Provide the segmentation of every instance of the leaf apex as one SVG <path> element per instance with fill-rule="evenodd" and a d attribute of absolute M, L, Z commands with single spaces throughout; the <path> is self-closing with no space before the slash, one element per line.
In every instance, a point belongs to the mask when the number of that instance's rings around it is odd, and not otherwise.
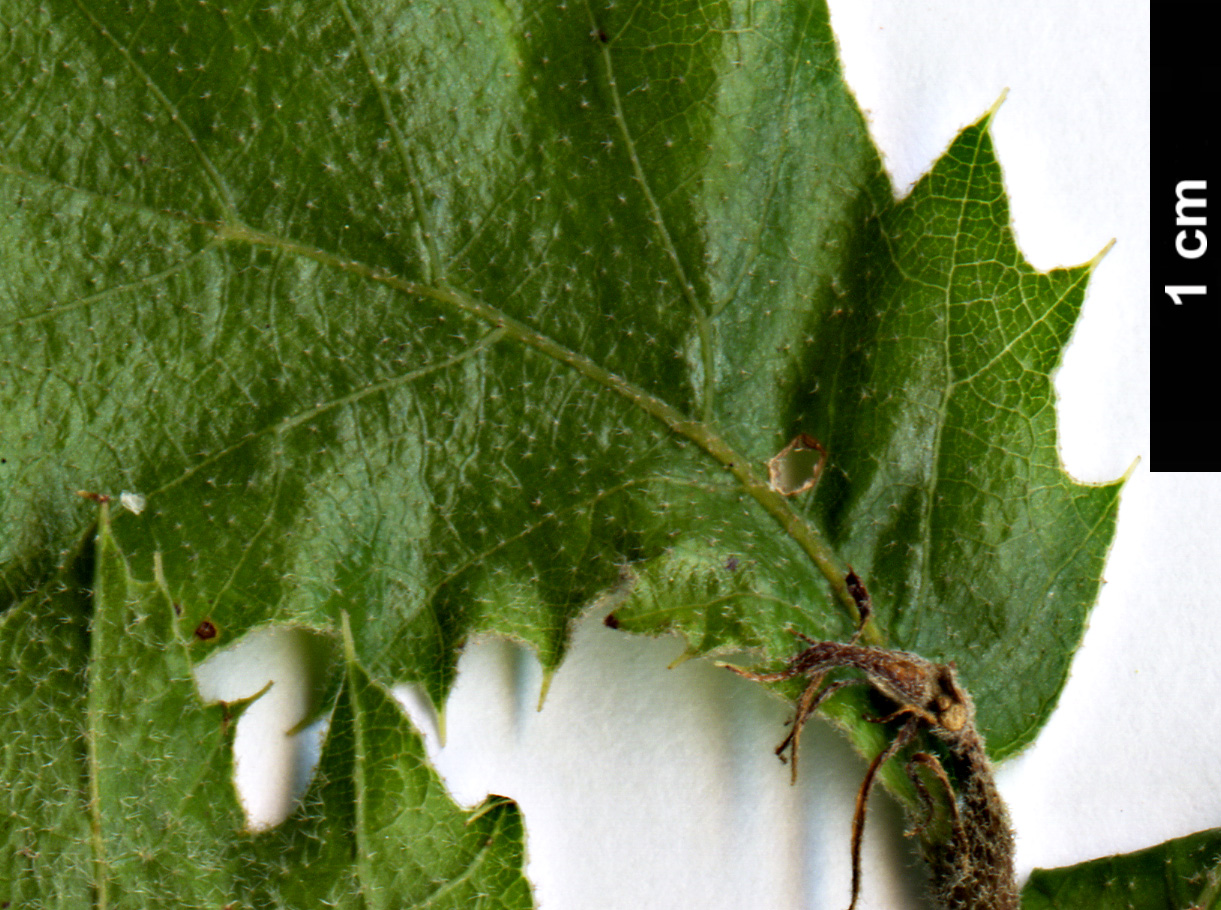
<path fill-rule="evenodd" d="M 541 713 L 555 673 L 555 668 L 546 668 L 543 672 L 542 680 L 536 710 Z"/>
<path fill-rule="evenodd" d="M 1102 260 L 1108 253 L 1116 243 L 1116 238 L 1111 238 L 1097 254 L 1085 263 L 1086 267 L 1092 271 Z"/>
<path fill-rule="evenodd" d="M 446 706 L 444 704 L 436 710 L 436 725 L 438 745 L 439 748 L 444 748 L 447 741 L 447 713 Z"/>
<path fill-rule="evenodd" d="M 1006 99 L 1010 89 L 1006 86 L 1002 90 L 1000 94 L 996 100 L 980 119 L 981 125 L 985 127 L 990 126 L 991 121 L 994 116 Z"/>
<path fill-rule="evenodd" d="M 699 656 L 698 652 L 688 647 L 666 667 L 670 670 L 675 669 L 693 658 Z"/>
<path fill-rule="evenodd" d="M 1126 484 L 1129 479 L 1135 471 L 1141 460 L 1141 456 L 1137 455 L 1130 464 L 1123 474 L 1119 479 L 1119 484 Z"/>

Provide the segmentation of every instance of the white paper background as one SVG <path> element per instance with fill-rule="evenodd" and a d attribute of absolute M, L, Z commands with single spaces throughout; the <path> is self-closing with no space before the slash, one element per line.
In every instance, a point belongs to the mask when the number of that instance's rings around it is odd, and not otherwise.
<path fill-rule="evenodd" d="M 998 777 L 1017 829 L 1019 873 L 1139 848 L 1221 823 L 1220 617 L 1213 603 L 1221 526 L 1221 483 L 1212 475 L 1148 474 L 1149 10 L 1140 0 L 1104 3 L 872 0 L 831 0 L 846 72 L 901 193 L 926 170 L 962 126 L 975 120 L 1009 88 L 993 127 L 1020 244 L 1031 263 L 1042 269 L 1088 261 L 1113 238 L 1118 241 L 1095 272 L 1080 323 L 1057 380 L 1063 459 L 1080 480 L 1112 480 L 1141 456 L 1125 492 L 1105 586 L 1060 705 L 1033 747 L 1001 768 Z M 825 910 L 849 903 L 849 817 L 864 765 L 827 726 L 812 723 L 802 742 L 802 778 L 795 788 L 772 754 L 790 710 L 753 685 L 698 660 L 667 671 L 682 646 L 613 633 L 594 622 L 584 623 L 540 713 L 535 710 L 541 675 L 533 656 L 501 641 L 470 647 L 447 712 L 448 742 L 441 750 L 425 712 L 413 710 L 455 797 L 469 805 L 491 792 L 515 797 L 526 812 L 531 876 L 542 910 Z M 861 910 L 925 908 L 920 873 L 889 797 L 876 796 L 867 826 Z M 254 775 L 282 737 L 273 721 L 247 745 L 243 773 Z M 1180 445 L 1213 445 L 1204 420 L 1201 438 L 1185 429 Z M 1211 414 L 1213 390 L 1200 389 L 1201 414 Z"/>

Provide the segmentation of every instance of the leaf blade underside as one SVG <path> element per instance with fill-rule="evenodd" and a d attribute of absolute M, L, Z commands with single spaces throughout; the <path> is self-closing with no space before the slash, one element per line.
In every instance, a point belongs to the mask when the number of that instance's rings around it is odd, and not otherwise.
<path fill-rule="evenodd" d="M 812 373 L 814 387 L 793 390 L 794 428 L 819 438 L 833 455 L 806 508 L 840 557 L 865 579 L 890 646 L 956 664 L 979 709 L 979 721 L 994 756 L 1003 757 L 1028 744 L 1051 712 L 1095 598 L 1115 525 L 1121 481 L 1097 485 L 1075 483 L 1060 466 L 1051 376 L 1077 317 L 1092 264 L 1040 274 L 1026 263 L 1013 241 L 998 163 L 986 128 L 991 114 L 963 131 L 911 194 L 867 221 L 849 303 L 836 309 Z M 680 628 L 700 653 L 764 644 L 775 658 L 794 653 L 795 644 L 769 609 L 713 610 L 704 605 L 746 599 L 761 586 L 742 565 L 769 557 L 712 551 L 696 543 L 644 569 L 643 583 L 615 619 L 630 630 Z M 820 632 L 798 622 L 794 626 L 816 637 Z"/>
<path fill-rule="evenodd" d="M 20 905 L 121 908 L 234 906 L 308 908 L 325 901 L 351 907 L 530 908 L 534 902 L 524 875 L 524 832 L 519 810 L 511 801 L 495 797 L 471 813 L 455 805 L 425 755 L 423 743 L 398 705 L 349 658 L 317 777 L 292 820 L 270 832 L 247 832 L 235 788 L 231 734 L 236 714 L 228 705 L 204 705 L 198 696 L 189 654 L 204 643 L 175 634 L 175 608 L 162 579 L 144 583 L 133 577 L 112 533 L 105 506 L 96 543 L 87 542 L 51 590 L 32 597 L 6 614 L 6 644 L 22 643 L 22 662 L 56 655 L 66 637 L 46 634 L 59 625 L 79 646 L 72 665 L 88 682 L 55 687 L 55 679 L 29 672 L 5 680 L 6 705 L 34 696 L 44 705 L 56 698 L 87 702 L 70 711 L 59 706 L 37 725 L 13 709 L 1 716 L 6 793 L 11 798 L 0 867 L 0 901 Z M 64 619 L 83 603 L 93 603 L 88 630 Z M 88 582 L 88 598 L 71 579 Z M 41 685 L 31 694 L 28 680 L 38 678 Z"/>
<path fill-rule="evenodd" d="M 1056 910 L 1087 906 L 1101 910 L 1119 910 L 1131 907 L 1159 907 L 1212 910 L 1221 905 L 1221 830 L 1212 828 L 1131 853 L 1101 858 L 1069 867 L 1034 870 L 1022 894 L 1022 907 L 1026 910 Z"/>
<path fill-rule="evenodd" d="M 187 651 L 190 665 L 247 631 L 275 621 L 336 633 L 349 615 L 352 653 L 320 779 L 355 787 L 358 698 L 375 714 L 389 682 L 412 679 L 443 704 L 465 640 L 488 631 L 530 643 L 549 674 L 562 662 L 574 617 L 612 592 L 625 630 L 685 633 L 691 655 L 752 646 L 780 659 L 794 649 L 788 626 L 821 638 L 845 638 L 853 623 L 843 575 L 850 563 L 870 586 L 887 643 L 959 663 L 995 755 L 1020 749 L 1050 714 L 1097 590 L 1119 486 L 1076 486 L 1059 469 L 1050 379 L 1081 302 L 1088 267 L 1037 275 L 1017 252 L 985 121 L 967 129 L 913 194 L 898 204 L 839 68 L 826 8 L 819 1 L 770 6 L 682 1 L 654 10 L 588 5 L 279 4 L 232 11 L 201 3 L 8 3 L 14 79 L 0 98 L 0 420 L 0 574 L 20 705 L 50 697 L 69 723 L 110 714 L 58 679 L 121 653 L 122 635 L 94 639 L 95 658 L 81 656 L 99 606 L 66 566 L 93 514 L 73 491 L 144 492 L 146 512 L 114 514 L 113 545 L 134 566 L 164 565 L 164 599 L 182 610 L 161 633 L 167 655 L 207 617 L 222 634 Z M 767 487 L 762 464 L 801 431 L 820 438 L 831 458 L 815 493 L 789 501 Z M 342 826 L 332 790 L 275 834 L 295 851 Z M 53 765 L 74 781 L 91 766 L 79 743 L 103 738 L 56 740 Z M 338 899 L 352 870 L 332 856 L 313 893 Z M 40 790 L 49 831 L 66 807 Z M 516 844 L 515 809 L 489 811 Z M 31 640 L 48 643 L 39 663 L 22 657 Z M 47 626 L 51 601 L 71 619 Z"/>

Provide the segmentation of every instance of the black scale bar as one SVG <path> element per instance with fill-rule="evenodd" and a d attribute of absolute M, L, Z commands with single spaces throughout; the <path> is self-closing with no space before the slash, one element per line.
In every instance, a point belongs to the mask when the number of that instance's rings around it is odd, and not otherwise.
<path fill-rule="evenodd" d="M 1162 6 L 1152 22 L 1151 148 L 1150 431 L 1150 471 L 1221 472 L 1221 276 L 1221 184 L 1214 133 L 1221 128 L 1221 49 L 1216 28 L 1204 27 L 1186 5 Z"/>

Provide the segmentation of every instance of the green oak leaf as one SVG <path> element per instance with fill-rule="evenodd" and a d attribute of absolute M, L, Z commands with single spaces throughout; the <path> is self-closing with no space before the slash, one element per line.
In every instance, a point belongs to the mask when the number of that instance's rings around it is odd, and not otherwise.
<path fill-rule="evenodd" d="M 85 736 L 88 695 L 90 592 L 93 580 L 92 555 L 82 541 L 44 587 L 8 608 L 0 620 L 0 734 L 0 791 L 4 796 L 0 821 L 0 901 L 9 901 L 13 906 L 76 907 L 93 876 L 89 803 L 88 757 Z"/>
<path fill-rule="evenodd" d="M 852 270 L 843 276 L 843 301 L 827 314 L 816 355 L 787 391 L 793 429 L 821 438 L 831 457 L 817 487 L 798 507 L 867 583 L 887 644 L 941 661 L 954 660 L 979 709 L 979 722 L 994 756 L 1004 757 L 1030 742 L 1053 709 L 1094 600 L 1114 529 L 1120 483 L 1093 485 L 1075 483 L 1060 467 L 1051 377 L 1079 311 L 1092 264 L 1040 274 L 1024 261 L 1012 235 L 999 167 L 986 126 L 992 113 L 963 131 L 907 198 L 887 206 L 861 224 Z M 813 635 L 825 634 L 818 621 L 802 618 L 800 582 L 775 543 L 758 543 L 766 532 L 735 515 L 712 535 L 691 535 L 640 569 L 640 579 L 614 621 L 635 632 L 683 631 L 696 654 L 763 645 L 776 658 L 793 654 L 800 644 L 782 633 L 786 622 Z M 688 507 L 729 517 L 731 501 L 712 502 Z M 806 613 L 824 614 L 815 592 L 805 590 Z"/>
<path fill-rule="evenodd" d="M 251 864 L 238 886 L 255 906 L 385 908 L 412 907 L 460 910 L 513 910 L 535 906 L 525 872 L 524 828 L 520 811 L 512 801 L 494 795 L 470 813 L 455 804 L 426 757 L 423 741 L 392 696 L 365 674 L 356 661 L 350 633 L 345 625 L 342 687 L 332 711 L 328 735 L 314 781 L 294 819 L 257 838 L 254 845 L 259 861 Z"/>
<path fill-rule="evenodd" d="M 869 638 L 957 661 L 995 755 L 1028 743 L 1052 709 L 1098 586 L 1119 487 L 1075 485 L 1059 468 L 1050 378 L 1080 306 L 1090 266 L 1038 275 L 1017 252 L 985 120 L 965 131 L 910 197 L 898 204 L 842 74 L 821 0 L 768 5 L 687 0 L 630 8 L 611 3 L 436 6 L 397 1 L 248 5 L 8 0 L 3 7 L 9 79 L 0 91 L 0 581 L 14 730 L 43 722 L 47 703 L 70 734 L 37 742 L 48 772 L 29 792 L 47 832 L 78 803 L 102 740 L 83 720 L 106 695 L 85 672 L 101 646 L 86 633 L 98 614 L 81 561 L 93 512 L 74 492 L 141 492 L 148 508 L 113 515 L 113 540 L 133 566 L 162 566 L 157 597 L 178 607 L 162 637 L 184 713 L 215 719 L 183 694 L 189 668 L 216 648 L 272 621 L 351 637 L 319 783 L 296 818 L 242 855 L 280 868 L 346 825 L 365 765 L 406 741 L 379 700 L 389 682 L 414 680 L 443 705 L 465 641 L 487 631 L 529 643 L 550 675 L 563 659 L 575 616 L 611 596 L 625 630 L 686 633 L 691 656 L 755 646 L 777 659 L 793 652 L 789 627 L 823 638 L 850 634 L 856 610 L 843 578 L 853 565 L 878 605 Z M 764 463 L 801 432 L 821 439 L 830 457 L 815 492 L 789 499 L 769 486 Z M 349 870 L 332 856 L 299 899 L 338 898 Z M 244 842 L 229 836 L 197 887 L 226 879 Z M 496 802 L 485 813 L 496 837 L 517 843 L 516 815 Z M 238 824 L 224 788 L 210 825 Z M 80 871 L 105 861 L 75 835 Z M 204 619 L 220 632 L 178 654 Z M 884 733 L 841 712 L 860 742 Z M 30 773 L 6 764 L 5 783 Z"/>
<path fill-rule="evenodd" d="M 419 681 L 439 704 L 451 686 L 460 647 L 473 632 L 494 631 L 533 644 L 550 673 L 564 656 L 571 618 L 618 582 L 624 566 L 665 557 L 674 544 L 742 531 L 775 551 L 768 572 L 789 594 L 778 616 L 836 632 L 847 626 L 827 592 L 846 598 L 835 555 L 799 511 L 765 485 L 761 465 L 791 434 L 793 403 L 856 260 L 853 239 L 890 197 L 888 182 L 838 68 L 825 7 L 818 2 L 783 9 L 679 4 L 651 13 L 581 6 L 524 10 L 516 16 L 476 4 L 435 12 L 403 2 L 364 7 L 261 7 L 239 16 L 195 1 L 135 8 L 108 3 L 14 7 L 15 83 L 5 98 L 1 244 L 7 272 L 0 332 L 5 458 L 0 545 L 7 596 L 14 599 L 43 582 L 89 516 L 75 490 L 144 493 L 147 510 L 115 517 L 115 533 L 133 558 L 159 552 L 186 630 L 208 617 L 228 640 L 273 619 L 331 631 L 347 609 L 360 662 L 380 681 Z"/>
<path fill-rule="evenodd" d="M 7 806 L 0 856 L 0 903 L 11 906 L 148 908 L 267 906 L 308 909 L 317 906 L 529 909 L 534 903 L 524 876 L 524 833 L 519 811 L 512 802 L 495 797 L 471 814 L 455 805 L 425 757 L 422 741 L 395 701 L 357 667 L 348 644 L 343 685 L 331 715 L 331 730 L 314 784 L 293 821 L 269 833 L 246 833 L 233 779 L 232 705 L 202 705 L 193 679 L 191 653 L 204 643 L 176 632 L 175 607 L 158 568 L 154 582 L 135 579 L 112 534 L 106 505 L 95 542 L 85 540 L 49 586 L 11 609 L 3 618 L 7 673 L 0 689 L 0 742 Z"/>
<path fill-rule="evenodd" d="M 1069 867 L 1034 870 L 1022 894 L 1022 910 L 1069 910 L 1086 906 L 1095 910 L 1127 910 L 1131 908 L 1166 908 L 1170 910 L 1213 910 L 1221 906 L 1221 829 L 1211 829 L 1176 839 L 1133 853 L 1102 858 Z"/>
<path fill-rule="evenodd" d="M 243 856 L 234 835 L 244 824 L 234 787 L 227 707 L 203 705 L 197 694 L 188 653 L 191 645 L 174 633 L 174 605 L 161 582 L 139 582 L 131 576 L 104 519 L 95 541 L 91 532 L 46 586 L 12 607 L 4 616 L 5 675 L 0 700 L 4 706 L 0 728 L 6 801 L 0 864 L 0 900 L 14 906 L 79 907 L 89 902 L 102 907 L 223 906 Z"/>

